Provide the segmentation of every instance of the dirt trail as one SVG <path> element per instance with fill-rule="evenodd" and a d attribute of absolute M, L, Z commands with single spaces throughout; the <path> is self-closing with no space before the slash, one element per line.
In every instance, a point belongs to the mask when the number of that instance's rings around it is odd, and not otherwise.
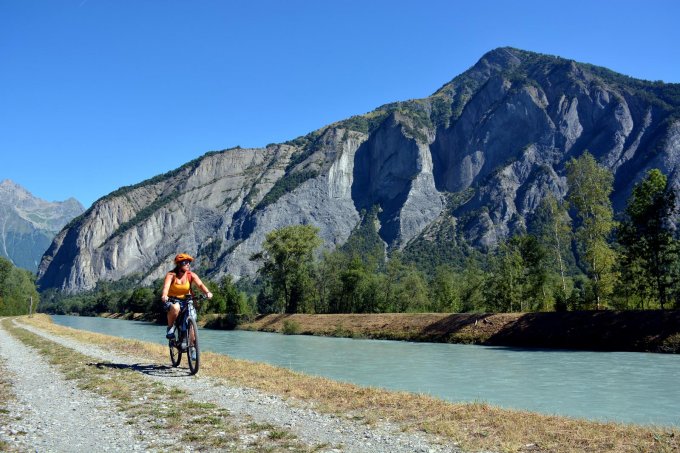
<path fill-rule="evenodd" d="M 101 367 L 135 370 L 147 379 L 188 392 L 190 398 L 198 403 L 214 404 L 226 410 L 243 425 L 250 423 L 265 424 L 273 429 L 292 433 L 307 451 L 386 452 L 451 452 L 460 450 L 452 446 L 441 445 L 435 438 L 421 433 L 404 433 L 398 426 L 385 423 L 370 426 L 358 421 L 317 412 L 311 405 L 293 402 L 252 389 L 235 387 L 216 379 L 198 376 L 190 376 L 187 369 L 146 362 L 143 358 L 123 356 L 86 343 L 48 333 L 34 327 L 13 321 L 17 325 L 46 339 L 92 358 Z M 66 380 L 38 354 L 1 330 L 0 358 L 12 374 L 11 379 L 16 397 L 10 408 L 12 418 L 21 417 L 0 430 L 0 438 L 18 450 L 63 451 L 162 450 L 164 439 L 147 426 L 137 426 L 123 414 L 117 412 L 107 399 L 79 389 L 70 381 Z M 253 435 L 242 435 L 235 449 L 252 450 Z"/>
<path fill-rule="evenodd" d="M 67 380 L 50 366 L 44 358 L 7 333 L 0 325 L 0 358 L 10 377 L 16 399 L 10 403 L 8 410 L 10 420 L 0 428 L 0 439 L 20 451 L 56 451 L 61 452 L 147 450 L 150 446 L 148 442 L 138 438 L 135 427 L 128 425 L 125 415 L 118 412 L 113 404 L 105 398 L 78 389 L 74 381 Z"/>

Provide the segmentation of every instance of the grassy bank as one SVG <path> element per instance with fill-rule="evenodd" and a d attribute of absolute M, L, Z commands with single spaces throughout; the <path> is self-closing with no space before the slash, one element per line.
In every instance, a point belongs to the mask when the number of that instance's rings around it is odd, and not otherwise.
<path fill-rule="evenodd" d="M 417 341 L 478 344 L 485 345 L 623 351 L 680 352 L 680 311 L 599 311 L 489 314 L 409 314 L 403 313 L 381 314 L 348 314 L 318 315 L 296 314 L 264 315 L 240 325 L 240 329 L 295 334 Z"/>
<path fill-rule="evenodd" d="M 416 429 L 439 435 L 448 443 L 456 443 L 466 450 L 566 452 L 596 451 L 600 452 L 679 451 L 680 430 L 613 423 L 592 422 L 564 417 L 540 415 L 535 413 L 502 409 L 482 403 L 456 404 L 421 395 L 361 387 L 306 375 L 268 365 L 233 359 L 227 356 L 207 353 L 202 356 L 201 375 L 207 375 L 231 383 L 311 403 L 319 410 L 372 423 L 378 420 L 388 420 L 401 425 L 404 430 Z M 104 346 L 115 351 L 128 353 L 161 363 L 168 362 L 167 348 L 159 345 L 117 338 L 70 329 L 52 324 L 47 316 L 38 316 L 21 320 L 53 333 Z"/>
<path fill-rule="evenodd" d="M 107 313 L 100 313 L 98 317 L 102 317 L 112 319 L 130 320 L 139 321 L 147 321 L 151 322 L 156 321 L 159 316 L 155 313 L 134 313 L 130 312 L 124 313 Z"/>
<path fill-rule="evenodd" d="M 294 334 L 430 342 L 456 343 L 505 346 L 594 350 L 680 353 L 680 310 L 647 310 L 643 311 L 598 311 L 480 314 L 411 313 L 357 314 L 273 314 L 241 319 L 237 326 L 234 316 L 212 314 L 200 316 L 199 323 L 202 327 L 214 329 L 237 329 Z M 104 317 L 120 319 L 154 321 L 158 319 L 158 314 L 129 313 L 125 314 L 103 313 Z"/>

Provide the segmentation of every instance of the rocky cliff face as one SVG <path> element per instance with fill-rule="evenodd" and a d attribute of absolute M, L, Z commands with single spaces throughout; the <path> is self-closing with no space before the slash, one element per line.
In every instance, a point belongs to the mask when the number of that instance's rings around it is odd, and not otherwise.
<path fill-rule="evenodd" d="M 114 280 L 133 275 L 145 284 L 164 274 L 178 250 L 198 255 L 209 277 L 218 278 L 227 272 L 238 277 L 254 275 L 258 266 L 248 258 L 259 250 L 266 234 L 273 229 L 296 223 L 316 224 L 328 248 L 344 243 L 361 220 L 361 212 L 378 206 L 379 234 L 389 248 L 407 248 L 424 241 L 450 240 L 439 247 L 459 247 L 461 241 L 487 250 L 521 226 L 548 192 L 562 198 L 567 193 L 563 164 L 587 150 L 615 173 L 614 205 L 621 210 L 634 184 L 651 168 L 660 168 L 680 189 L 680 86 L 638 81 L 598 67 L 504 47 L 488 53 L 477 64 L 447 84 L 429 98 L 389 104 L 367 114 L 336 123 L 293 141 L 260 149 L 233 149 L 206 155 L 170 173 L 115 192 L 98 201 L 71 226 L 61 231 L 44 257 L 39 268 L 39 285 L 73 291 L 92 288 L 99 279 Z M 456 229 L 456 239 L 436 231 L 444 226 Z"/>
<path fill-rule="evenodd" d="M 62 202 L 48 202 L 34 196 L 25 189 L 10 180 L 0 181 L 0 255 L 11 260 L 15 265 L 35 272 L 42 256 L 49 246 L 56 234 L 72 219 L 82 213 L 84 209 L 78 201 L 72 198 Z"/>

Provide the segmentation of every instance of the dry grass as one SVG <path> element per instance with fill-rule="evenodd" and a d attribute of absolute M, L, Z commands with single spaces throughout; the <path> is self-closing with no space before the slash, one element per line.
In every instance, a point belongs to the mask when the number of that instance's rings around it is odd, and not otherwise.
<path fill-rule="evenodd" d="M 460 314 L 432 313 L 383 313 L 377 314 L 278 314 L 260 316 L 254 320 L 239 325 L 239 329 L 286 333 L 286 326 L 295 325 L 297 331 L 287 333 L 328 336 L 401 340 L 450 342 L 461 343 L 483 343 L 506 326 L 521 317 L 520 313 L 494 314 Z"/>
<path fill-rule="evenodd" d="M 667 428 L 595 422 L 498 408 L 487 404 L 456 404 L 421 395 L 362 387 L 310 376 L 265 364 L 233 359 L 227 356 L 208 353 L 202 355 L 201 374 L 222 378 L 232 383 L 314 403 L 321 410 L 370 421 L 383 419 L 398 423 L 405 429 L 421 430 L 442 436 L 450 443 L 454 442 L 468 450 L 567 452 L 595 451 L 600 452 L 661 452 L 680 451 L 680 430 Z M 48 316 L 37 316 L 25 322 L 53 333 L 105 346 L 110 349 L 141 356 L 160 363 L 169 362 L 166 348 L 158 345 L 128 340 L 66 328 L 52 324 Z"/>
<path fill-rule="evenodd" d="M 10 322 L 2 321 L 5 328 L 15 337 L 48 359 L 66 378 L 75 380 L 79 388 L 99 394 L 114 401 L 118 409 L 126 415 L 128 423 L 144 430 L 156 430 L 158 435 L 146 438 L 154 442 L 151 448 L 163 451 L 176 448 L 179 442 L 198 450 L 230 450 L 242 446 L 241 437 L 243 433 L 257 433 L 255 442 L 245 446 L 252 451 L 281 451 L 308 452 L 314 449 L 298 443 L 294 435 L 287 431 L 255 430 L 230 416 L 228 411 L 215 405 L 192 401 L 185 390 L 174 387 L 167 387 L 160 383 L 149 380 L 131 367 L 122 367 L 116 364 L 97 363 L 96 359 L 79 353 L 20 328 L 12 326 Z M 38 316 L 28 321 L 36 320 L 36 325 L 42 325 L 46 319 Z"/>

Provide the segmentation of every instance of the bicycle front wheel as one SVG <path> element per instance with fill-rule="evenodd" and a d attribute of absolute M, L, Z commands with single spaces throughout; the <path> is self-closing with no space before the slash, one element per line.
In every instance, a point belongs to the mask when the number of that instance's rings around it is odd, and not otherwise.
<path fill-rule="evenodd" d="M 189 317 L 187 324 L 187 340 L 188 344 L 187 351 L 188 363 L 190 371 L 192 375 L 198 373 L 200 362 L 200 353 L 198 337 L 197 324 L 193 318 Z"/>
<path fill-rule="evenodd" d="M 177 367 L 181 361 L 181 357 L 182 353 L 180 348 L 179 343 L 176 339 L 170 339 L 169 342 L 169 348 L 171 363 L 173 367 Z"/>

